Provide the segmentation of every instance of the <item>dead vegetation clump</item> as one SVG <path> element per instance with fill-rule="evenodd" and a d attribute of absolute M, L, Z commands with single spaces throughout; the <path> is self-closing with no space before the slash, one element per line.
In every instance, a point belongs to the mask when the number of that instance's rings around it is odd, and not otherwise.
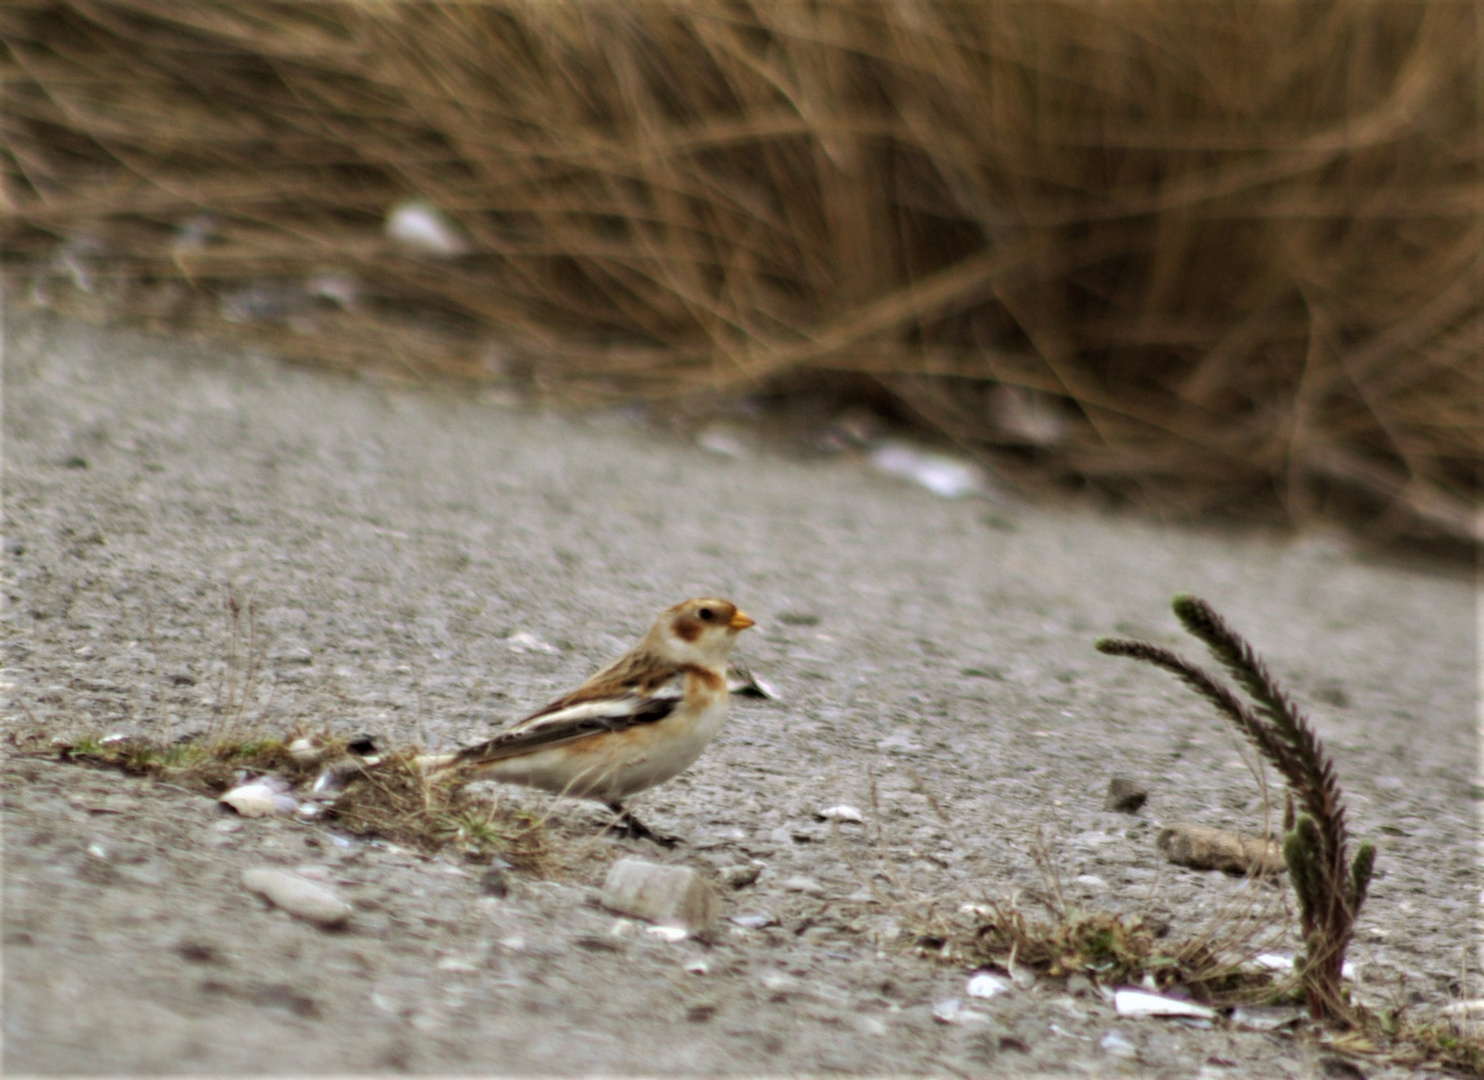
<path fill-rule="evenodd" d="M 231 787 L 244 773 L 305 775 L 281 739 L 270 737 L 240 739 L 230 738 L 194 738 L 165 743 L 133 736 L 85 734 L 72 738 L 51 737 L 37 732 L 12 735 L 11 743 L 19 755 L 55 756 L 65 761 L 102 768 L 113 768 L 130 775 L 154 777 L 203 794 L 217 796 Z"/>
<path fill-rule="evenodd" d="M 447 773 L 431 773 L 417 762 L 424 752 L 413 747 L 381 755 L 375 765 L 360 769 L 332 805 L 327 815 L 339 827 L 358 835 L 374 835 L 424 852 L 450 848 L 472 856 L 497 855 L 526 870 L 543 873 L 550 870 L 551 851 L 544 822 L 539 816 L 500 799 L 472 794 L 459 778 Z"/>
<path fill-rule="evenodd" d="M 273 777 L 310 802 L 317 793 L 326 819 L 351 835 L 380 838 L 426 853 L 449 849 L 474 858 L 497 856 L 526 871 L 544 875 L 551 871 L 552 852 L 543 818 L 505 800 L 477 795 L 448 775 L 431 774 L 417 763 L 422 752 L 412 748 L 385 754 L 359 755 L 350 741 L 325 733 L 286 740 L 275 737 L 195 737 L 164 743 L 135 736 L 85 734 L 61 739 L 38 730 L 10 736 L 16 755 L 56 757 L 64 761 L 153 778 L 213 798 L 256 777 Z"/>
<path fill-rule="evenodd" d="M 1254 9 L 1247 0 L 1195 3 L 705 0 L 293 4 L 280 0 L 19 0 L 0 9 L 0 157 L 7 181 L 0 249 L 42 303 L 83 294 L 108 311 L 172 327 L 233 325 L 290 353 L 340 365 L 515 382 L 539 394 L 667 396 L 806 385 L 826 373 L 848 373 L 964 446 L 1051 480 L 1093 484 L 1167 512 L 1279 508 L 1297 520 L 1338 510 L 1363 513 L 1375 534 L 1479 539 L 1484 323 L 1479 7 L 1463 0 L 1309 0 Z M 386 233 L 392 208 L 422 205 L 439 236 L 400 241 Z"/>

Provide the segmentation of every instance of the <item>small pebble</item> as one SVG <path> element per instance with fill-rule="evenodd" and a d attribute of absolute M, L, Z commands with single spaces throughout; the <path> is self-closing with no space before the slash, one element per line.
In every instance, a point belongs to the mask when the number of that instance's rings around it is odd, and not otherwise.
<path fill-rule="evenodd" d="M 1127 1059 L 1137 1058 L 1138 1051 L 1134 1043 L 1121 1033 L 1115 1030 L 1108 1030 L 1099 1041 L 1100 1048 L 1110 1056 Z"/>
<path fill-rule="evenodd" d="M 316 765 L 333 751 L 320 736 L 299 736 L 288 743 L 286 748 L 290 756 L 298 766 L 307 768 Z"/>
<path fill-rule="evenodd" d="M 485 895 L 503 898 L 507 896 L 510 890 L 510 880 L 507 870 L 502 866 L 493 866 L 482 874 L 479 882 L 481 891 Z"/>
<path fill-rule="evenodd" d="M 824 895 L 825 888 L 817 881 L 808 877 L 799 876 L 786 879 L 782 883 L 782 887 L 787 891 L 798 892 L 814 896 Z"/>
<path fill-rule="evenodd" d="M 316 883 L 296 874 L 271 868 L 255 868 L 243 871 L 242 882 L 247 889 L 263 896 L 276 906 L 292 915 L 325 928 L 338 927 L 347 922 L 353 913 L 353 908 L 328 886 Z"/>
<path fill-rule="evenodd" d="M 756 913 L 754 914 L 742 914 L 731 917 L 731 922 L 740 927 L 747 929 L 759 929 L 772 925 L 778 925 L 778 921 L 771 915 Z"/>
<path fill-rule="evenodd" d="M 1140 810 L 1148 798 L 1148 790 L 1135 781 L 1124 776 L 1115 776 L 1110 780 L 1104 805 L 1105 810 L 1134 814 Z"/>
<path fill-rule="evenodd" d="M 681 927 L 665 925 L 653 925 L 645 928 L 645 933 L 668 943 L 677 943 L 685 940 L 689 935 L 688 931 Z"/>

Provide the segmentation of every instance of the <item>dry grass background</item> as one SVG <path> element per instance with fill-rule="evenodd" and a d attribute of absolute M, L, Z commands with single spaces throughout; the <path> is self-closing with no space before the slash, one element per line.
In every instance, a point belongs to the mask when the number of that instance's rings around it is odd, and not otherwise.
<path fill-rule="evenodd" d="M 8 0 L 0 11 L 5 256 L 41 300 L 90 289 L 113 314 L 178 326 L 209 325 L 226 315 L 292 353 L 338 364 L 480 379 L 502 377 L 571 397 L 713 395 L 806 386 L 821 372 L 844 372 L 883 391 L 961 445 L 1044 476 L 1120 491 L 1163 512 L 1277 508 L 1300 520 L 1341 510 L 1371 534 L 1479 541 L 1484 441 L 1484 145 L 1480 122 L 1484 13 L 1474 2 L 1350 0 L 1033 0 L 580 0 L 292 3 L 266 0 Z M 463 229 L 466 251 L 444 258 L 399 247 L 383 231 L 389 208 L 412 197 L 437 206 Z"/>

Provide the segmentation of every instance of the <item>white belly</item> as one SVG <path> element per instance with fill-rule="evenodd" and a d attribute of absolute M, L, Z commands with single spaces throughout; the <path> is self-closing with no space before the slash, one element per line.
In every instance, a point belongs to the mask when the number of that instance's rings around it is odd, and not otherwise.
<path fill-rule="evenodd" d="M 724 694 L 684 725 L 673 717 L 618 733 L 601 735 L 503 760 L 480 770 L 483 777 L 542 789 L 557 794 L 615 802 L 668 780 L 693 764 L 719 731 L 726 714 L 726 698 Z"/>

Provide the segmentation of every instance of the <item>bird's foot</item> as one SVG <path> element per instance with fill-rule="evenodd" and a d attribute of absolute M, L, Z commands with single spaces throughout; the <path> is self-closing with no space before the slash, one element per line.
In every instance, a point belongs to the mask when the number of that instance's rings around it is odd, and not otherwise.
<path fill-rule="evenodd" d="M 682 837 L 658 832 L 651 829 L 621 805 L 613 804 L 609 806 L 616 818 L 610 828 L 616 835 L 632 839 L 648 840 L 668 849 L 684 842 Z"/>

